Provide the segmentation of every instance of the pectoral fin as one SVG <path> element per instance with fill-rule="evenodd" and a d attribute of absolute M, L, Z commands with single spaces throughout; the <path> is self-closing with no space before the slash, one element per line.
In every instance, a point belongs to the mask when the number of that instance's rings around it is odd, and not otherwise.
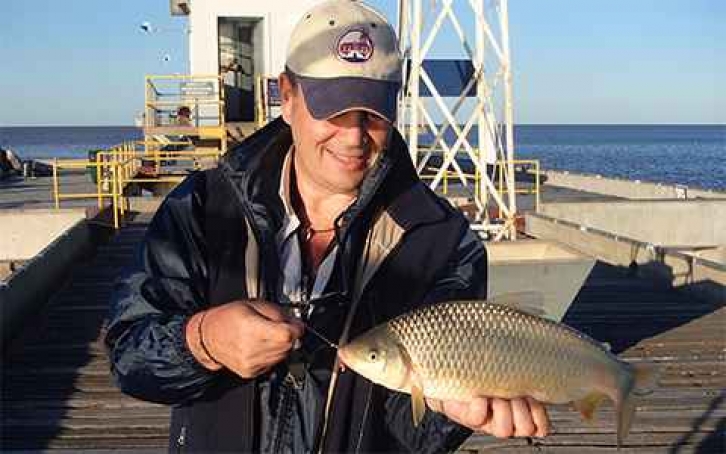
<path fill-rule="evenodd" d="M 423 386 L 420 378 L 417 373 L 412 360 L 406 349 L 402 345 L 398 345 L 402 360 L 408 372 L 406 379 L 410 386 L 410 390 L 412 407 L 412 414 L 414 426 L 417 427 L 423 419 L 426 409 L 426 405 L 423 390 Z"/>
<path fill-rule="evenodd" d="M 412 413 L 414 426 L 417 427 L 423 419 L 426 409 L 426 405 L 422 387 L 418 380 L 414 380 L 412 384 L 411 391 Z"/>

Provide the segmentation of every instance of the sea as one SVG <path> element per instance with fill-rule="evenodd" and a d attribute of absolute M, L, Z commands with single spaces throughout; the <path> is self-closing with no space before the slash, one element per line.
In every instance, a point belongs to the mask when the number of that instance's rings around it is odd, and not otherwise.
<path fill-rule="evenodd" d="M 707 189 L 726 190 L 726 125 L 517 125 L 515 129 L 515 158 L 520 159 L 539 159 L 543 169 L 553 169 L 646 181 L 679 184 Z M 13 149 L 22 159 L 73 158 L 85 158 L 90 150 L 108 148 L 127 140 L 140 140 L 143 132 L 137 127 L 105 127 L 0 127 L 0 147 Z"/>

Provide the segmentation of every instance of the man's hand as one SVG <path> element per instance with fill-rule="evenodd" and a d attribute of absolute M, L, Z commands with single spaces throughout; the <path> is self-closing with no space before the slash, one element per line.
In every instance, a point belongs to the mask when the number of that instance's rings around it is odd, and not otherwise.
<path fill-rule="evenodd" d="M 427 399 L 427 403 L 432 410 L 445 414 L 448 418 L 475 431 L 492 435 L 500 438 L 519 437 L 543 437 L 549 434 L 550 428 L 550 422 L 545 408 L 542 403 L 528 397 L 511 399 L 489 398 L 475 398 L 471 402 L 444 401 L 432 399 Z"/>
<path fill-rule="evenodd" d="M 204 312 L 195 314 L 187 325 L 186 334 L 188 344 L 193 354 L 203 366 L 211 370 L 217 370 L 224 366 L 243 378 L 253 378 L 269 370 L 276 364 L 284 360 L 295 343 L 304 333 L 304 325 L 297 320 L 285 315 L 279 306 L 265 301 L 236 301 L 212 308 Z M 202 348 L 199 326 L 201 322 L 204 345 L 209 354 Z"/>

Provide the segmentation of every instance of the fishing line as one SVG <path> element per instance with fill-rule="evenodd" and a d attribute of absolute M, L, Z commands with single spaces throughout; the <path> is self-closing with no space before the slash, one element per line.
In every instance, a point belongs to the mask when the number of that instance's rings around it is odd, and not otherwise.
<path fill-rule="evenodd" d="M 309 325 L 306 324 L 305 326 L 308 331 L 315 335 L 322 340 L 331 347 L 335 349 L 339 349 L 338 345 L 334 343 L 329 340 L 324 336 Z"/>

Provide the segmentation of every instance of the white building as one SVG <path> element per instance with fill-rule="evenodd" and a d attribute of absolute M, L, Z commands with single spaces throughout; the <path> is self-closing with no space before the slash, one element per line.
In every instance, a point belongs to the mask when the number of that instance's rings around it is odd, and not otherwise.
<path fill-rule="evenodd" d="M 199 75 L 223 74 L 224 78 L 227 105 L 226 118 L 228 122 L 251 122 L 255 120 L 255 77 L 259 75 L 268 76 L 278 75 L 283 69 L 288 39 L 295 24 L 305 11 L 321 0 L 296 0 L 292 1 L 270 0 L 175 0 L 170 0 L 171 15 L 187 15 L 189 23 L 189 53 L 191 73 Z"/>

